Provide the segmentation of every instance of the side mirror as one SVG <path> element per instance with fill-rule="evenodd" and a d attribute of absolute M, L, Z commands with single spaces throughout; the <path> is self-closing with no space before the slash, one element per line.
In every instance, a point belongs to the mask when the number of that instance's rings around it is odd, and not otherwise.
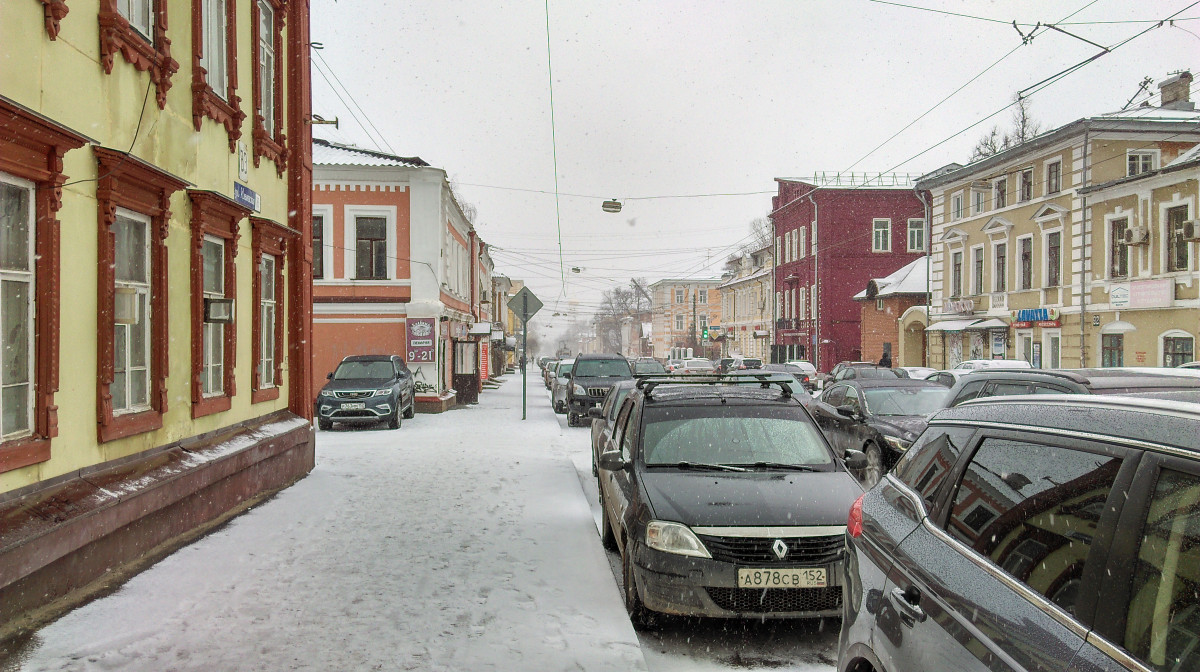
<path fill-rule="evenodd" d="M 332 380 L 333 378 L 333 372 L 329 372 L 327 375 L 327 380 Z"/>
<path fill-rule="evenodd" d="M 847 449 L 843 458 L 843 462 L 847 469 L 854 470 L 861 470 L 866 468 L 868 463 L 866 456 L 862 451 L 851 449 Z"/>
<path fill-rule="evenodd" d="M 573 376 L 571 372 L 566 372 L 563 377 L 568 380 L 571 380 Z"/>
<path fill-rule="evenodd" d="M 855 407 L 848 404 L 844 404 L 835 408 L 840 415 L 848 418 L 855 419 L 859 415 L 858 411 Z"/>
<path fill-rule="evenodd" d="M 599 468 L 608 471 L 623 471 L 628 467 L 628 463 L 622 457 L 619 451 L 615 450 L 609 450 L 602 453 L 599 457 L 597 463 Z"/>
<path fill-rule="evenodd" d="M 603 418 L 603 412 L 601 407 L 593 406 L 588 411 L 587 415 L 592 418 L 597 419 Z"/>

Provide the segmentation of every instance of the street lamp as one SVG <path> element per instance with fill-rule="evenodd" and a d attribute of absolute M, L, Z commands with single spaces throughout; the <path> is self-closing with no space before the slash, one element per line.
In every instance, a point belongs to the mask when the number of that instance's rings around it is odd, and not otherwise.
<path fill-rule="evenodd" d="M 602 207 L 603 211 L 610 213 L 619 213 L 622 208 L 622 204 L 619 200 L 615 199 L 610 199 L 603 202 Z"/>

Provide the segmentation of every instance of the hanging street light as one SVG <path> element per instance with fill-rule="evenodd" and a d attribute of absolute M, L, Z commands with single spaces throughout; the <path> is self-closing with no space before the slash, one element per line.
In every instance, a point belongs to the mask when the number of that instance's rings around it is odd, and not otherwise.
<path fill-rule="evenodd" d="M 602 207 L 603 211 L 611 213 L 619 213 L 622 208 L 622 204 L 619 200 L 615 199 L 610 199 L 603 202 Z"/>

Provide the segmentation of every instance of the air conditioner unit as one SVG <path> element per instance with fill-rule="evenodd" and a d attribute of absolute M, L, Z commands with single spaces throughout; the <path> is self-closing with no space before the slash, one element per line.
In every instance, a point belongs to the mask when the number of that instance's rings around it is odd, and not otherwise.
<path fill-rule="evenodd" d="M 1143 245 L 1149 243 L 1149 231 L 1147 227 L 1141 226 L 1137 226 L 1126 229 L 1123 242 L 1127 245 Z"/>
<path fill-rule="evenodd" d="M 1195 242 L 1200 242 L 1200 228 L 1195 220 L 1184 221 L 1182 225 L 1182 238 L 1185 240 Z"/>

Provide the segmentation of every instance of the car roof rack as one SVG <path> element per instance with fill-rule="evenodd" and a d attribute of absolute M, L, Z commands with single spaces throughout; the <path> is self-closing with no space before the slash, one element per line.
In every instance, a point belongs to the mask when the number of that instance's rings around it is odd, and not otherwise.
<path fill-rule="evenodd" d="M 759 385 L 763 390 L 775 385 L 779 387 L 784 397 L 791 397 L 793 393 L 792 386 L 798 384 L 791 375 L 765 371 L 761 373 L 740 372 L 733 374 L 689 374 L 636 378 L 636 388 L 643 391 L 644 396 L 651 397 L 656 386 L 665 385 Z"/>

